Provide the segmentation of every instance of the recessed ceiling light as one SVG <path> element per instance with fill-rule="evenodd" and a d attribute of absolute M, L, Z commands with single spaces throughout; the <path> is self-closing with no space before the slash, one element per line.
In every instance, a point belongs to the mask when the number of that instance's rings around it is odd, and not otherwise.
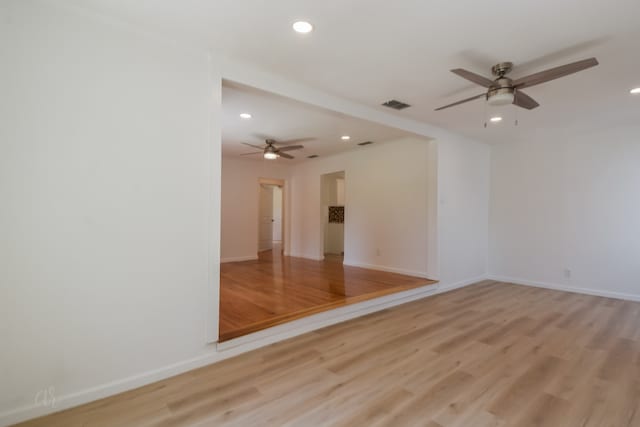
<path fill-rule="evenodd" d="M 345 135 L 341 136 L 341 139 L 347 141 L 345 140 L 350 140 L 350 136 L 348 135 Z"/>
<path fill-rule="evenodd" d="M 299 33 L 305 34 L 310 33 L 313 29 L 313 25 L 306 21 L 296 21 L 292 26 L 295 31 Z"/>
<path fill-rule="evenodd" d="M 491 117 L 490 120 L 491 122 L 496 123 L 502 121 L 502 117 L 496 116 L 495 117 Z"/>
<path fill-rule="evenodd" d="M 252 118 L 252 115 L 248 113 L 242 113 L 241 112 L 240 117 L 244 119 L 248 119 Z"/>
<path fill-rule="evenodd" d="M 640 94 L 640 87 L 638 87 L 631 89 L 630 92 L 632 94 Z"/>

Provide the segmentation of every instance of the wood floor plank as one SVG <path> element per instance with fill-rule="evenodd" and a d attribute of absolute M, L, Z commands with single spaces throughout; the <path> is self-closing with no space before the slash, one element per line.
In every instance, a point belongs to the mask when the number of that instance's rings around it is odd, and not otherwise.
<path fill-rule="evenodd" d="M 118 395 L 21 424 L 25 426 L 81 426 L 85 427 L 136 426 L 306 426 L 315 425 L 348 426 L 513 427 L 536 426 L 589 427 L 630 427 L 640 425 L 640 316 L 640 303 L 630 302 L 487 281 L 464 288 L 378 312 L 313 332 Z"/>

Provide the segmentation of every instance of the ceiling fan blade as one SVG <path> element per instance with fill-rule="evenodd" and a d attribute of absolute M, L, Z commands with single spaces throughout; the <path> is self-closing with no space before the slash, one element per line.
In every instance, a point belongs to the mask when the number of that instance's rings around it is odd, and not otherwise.
<path fill-rule="evenodd" d="M 288 159 L 294 159 L 294 156 L 288 155 L 290 154 L 282 153 L 279 151 L 278 150 L 278 155 L 281 157 Z"/>
<path fill-rule="evenodd" d="M 265 147 L 247 143 L 243 142 L 241 144 L 249 146 L 257 149 L 264 150 Z"/>
<path fill-rule="evenodd" d="M 479 98 L 486 97 L 486 94 L 482 94 L 478 95 L 450 104 L 437 108 L 434 110 L 437 111 L 442 110 L 451 107 L 465 103 Z"/>
<path fill-rule="evenodd" d="M 514 99 L 513 104 L 526 109 L 530 110 L 535 108 L 539 106 L 539 103 L 529 96 L 523 92 L 516 90 L 514 94 Z"/>
<path fill-rule="evenodd" d="M 598 60 L 595 57 L 583 60 L 557 67 L 546 70 L 517 79 L 513 83 L 514 87 L 520 89 L 533 86 L 575 73 L 598 65 Z"/>
<path fill-rule="evenodd" d="M 453 73 L 465 79 L 487 88 L 488 88 L 494 84 L 494 81 L 490 79 L 464 69 L 459 68 L 450 70 Z"/>
<path fill-rule="evenodd" d="M 257 151 L 259 152 L 254 152 L 239 154 L 242 156 L 253 155 L 258 154 L 262 154 L 265 152 L 263 151 Z"/>
<path fill-rule="evenodd" d="M 315 140 L 317 138 L 300 138 L 296 139 L 278 141 L 275 141 L 274 144 L 277 145 L 283 146 L 284 145 L 289 145 L 298 143 L 303 142 L 307 142 Z"/>
<path fill-rule="evenodd" d="M 280 148 L 278 148 L 277 152 L 283 152 L 287 151 L 296 150 L 304 148 L 304 146 L 302 145 L 290 145 L 292 146 L 287 146 Z"/>

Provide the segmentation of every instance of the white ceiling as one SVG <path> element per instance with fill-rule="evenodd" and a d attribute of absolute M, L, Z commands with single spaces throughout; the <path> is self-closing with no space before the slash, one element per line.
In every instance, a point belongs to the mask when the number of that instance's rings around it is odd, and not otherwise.
<path fill-rule="evenodd" d="M 242 153 L 254 152 L 258 151 L 240 143 L 245 142 L 257 145 L 263 145 L 263 136 L 278 140 L 285 140 L 303 138 L 315 138 L 314 140 L 300 143 L 305 148 L 289 152 L 296 159 L 285 159 L 277 160 L 290 164 L 306 160 L 309 155 L 325 156 L 353 149 L 362 149 L 357 143 L 368 141 L 380 143 L 412 135 L 406 132 L 326 110 L 259 90 L 231 83 L 225 82 L 222 89 L 222 148 L 224 156 L 238 156 Z M 262 155 L 242 156 L 247 159 L 262 160 Z M 251 113 L 252 119 L 242 119 L 240 113 Z M 343 135 L 351 136 L 347 142 L 340 139 Z"/>
<path fill-rule="evenodd" d="M 404 0 L 400 1 L 376 0 L 321 1 L 313 0 L 181 0 L 68 0 L 179 37 L 207 44 L 227 56 L 252 63 L 270 71 L 328 92 L 371 106 L 393 98 L 412 104 L 413 108 L 393 113 L 440 126 L 486 141 L 502 141 L 533 134 L 543 136 L 560 128 L 585 130 L 617 124 L 637 122 L 640 112 L 640 97 L 631 98 L 629 89 L 640 85 L 640 56 L 637 45 L 640 37 L 640 0 L 483 0 Z M 517 64 L 511 77 L 515 77 L 596 55 L 601 66 L 526 90 L 542 105 L 537 110 L 518 112 L 519 127 L 513 126 L 510 119 L 484 130 L 485 106 L 481 100 L 440 112 L 433 112 L 435 107 L 483 92 L 447 70 L 460 67 L 489 76 L 491 64 L 507 60 Z M 315 24 L 315 32 L 304 36 L 293 33 L 291 23 L 301 17 Z M 503 114 L 513 114 L 513 107 Z"/>

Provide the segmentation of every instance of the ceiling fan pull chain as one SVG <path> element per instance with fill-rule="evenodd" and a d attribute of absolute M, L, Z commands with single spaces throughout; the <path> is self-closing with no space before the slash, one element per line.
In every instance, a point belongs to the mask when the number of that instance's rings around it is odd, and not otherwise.
<path fill-rule="evenodd" d="M 484 127 L 486 130 L 487 126 L 487 120 L 488 114 L 487 103 L 485 100 L 484 107 L 484 116 L 485 114 L 484 121 Z"/>

